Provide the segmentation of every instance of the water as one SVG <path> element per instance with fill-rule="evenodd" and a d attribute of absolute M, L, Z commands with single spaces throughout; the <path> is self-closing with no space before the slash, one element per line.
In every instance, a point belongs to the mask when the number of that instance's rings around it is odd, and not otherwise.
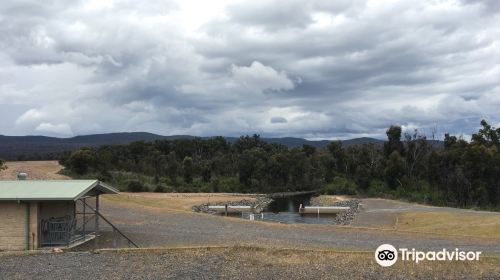
<path fill-rule="evenodd" d="M 285 212 L 298 212 L 299 210 L 300 204 L 305 205 L 309 205 L 312 195 L 313 194 L 302 194 L 300 195 L 286 196 L 273 198 L 273 202 L 269 205 L 265 211 L 274 213 Z"/>
<path fill-rule="evenodd" d="M 315 215 L 300 215 L 298 212 L 301 203 L 304 206 L 309 205 L 312 195 L 313 194 L 302 194 L 290 196 L 278 197 L 273 198 L 273 202 L 260 214 L 254 214 L 254 220 L 262 220 L 275 222 L 290 223 L 322 224 L 330 224 L 333 216 L 324 214 L 319 217 Z M 241 218 L 250 219 L 250 213 L 243 213 Z"/>

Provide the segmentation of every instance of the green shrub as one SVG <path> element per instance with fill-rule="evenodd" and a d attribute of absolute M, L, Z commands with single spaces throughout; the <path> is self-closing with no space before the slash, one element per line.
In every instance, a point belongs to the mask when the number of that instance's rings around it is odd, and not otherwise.
<path fill-rule="evenodd" d="M 213 190 L 210 184 L 208 183 L 206 183 L 204 182 L 201 187 L 200 190 L 200 192 L 207 193 L 213 192 L 211 191 Z"/>
<path fill-rule="evenodd" d="M 108 182 L 112 180 L 112 176 L 107 170 L 103 170 L 101 171 L 97 174 L 97 178 L 99 181 Z"/>
<path fill-rule="evenodd" d="M 145 191 L 145 188 L 143 184 L 139 181 L 133 180 L 134 181 L 130 181 L 127 186 L 127 190 L 131 192 L 141 192 Z"/>
<path fill-rule="evenodd" d="M 166 189 L 163 185 L 159 184 L 155 187 L 154 192 L 166 192 Z"/>
<path fill-rule="evenodd" d="M 357 184 L 353 181 L 343 177 L 334 177 L 333 182 L 323 187 L 322 191 L 324 194 L 333 195 L 337 195 L 341 194 L 346 195 L 356 195 L 358 192 L 358 188 Z"/>
<path fill-rule="evenodd" d="M 209 183 L 203 181 L 202 178 L 196 178 L 193 182 L 192 184 L 194 189 L 196 189 L 197 192 L 212 192 L 212 188 L 211 188 Z"/>
<path fill-rule="evenodd" d="M 213 180 L 212 188 L 214 191 L 217 186 L 219 190 L 221 192 L 233 193 L 236 192 L 241 192 L 241 184 L 238 179 L 237 177 L 223 177 L 223 178 L 215 180 Z"/>
<path fill-rule="evenodd" d="M 376 179 L 371 181 L 367 192 L 368 196 L 373 197 L 387 197 L 390 193 L 390 189 L 387 184 L 384 181 Z"/>

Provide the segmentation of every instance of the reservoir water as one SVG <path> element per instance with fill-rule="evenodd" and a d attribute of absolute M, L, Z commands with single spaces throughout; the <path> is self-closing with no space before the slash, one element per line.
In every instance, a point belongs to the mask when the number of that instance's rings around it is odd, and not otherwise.
<path fill-rule="evenodd" d="M 330 224 L 332 221 L 333 215 L 320 215 L 319 217 L 315 215 L 299 215 L 299 208 L 301 203 L 304 206 L 309 205 L 313 194 L 298 194 L 300 195 L 295 195 L 273 196 L 273 200 L 263 212 L 259 214 L 254 214 L 254 220 L 261 220 L 285 223 L 295 223 L 318 224 Z M 241 218 L 250 219 L 250 213 L 243 213 Z"/>

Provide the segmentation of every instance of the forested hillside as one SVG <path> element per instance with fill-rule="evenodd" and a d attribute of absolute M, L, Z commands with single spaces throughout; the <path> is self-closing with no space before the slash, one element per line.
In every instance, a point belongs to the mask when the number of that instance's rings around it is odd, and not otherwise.
<path fill-rule="evenodd" d="M 319 189 L 326 193 L 402 198 L 431 204 L 464 207 L 498 208 L 500 200 L 500 129 L 495 129 L 482 120 L 480 129 L 472 138 L 470 142 L 445 134 L 444 147 L 436 147 L 417 131 L 403 134 L 400 126 L 391 126 L 387 131 L 387 140 L 383 145 L 365 144 L 344 147 L 340 141 L 330 142 L 326 148 L 317 148 L 310 145 L 294 148 L 290 148 L 281 144 L 264 142 L 258 135 L 240 137 L 232 144 L 222 137 L 167 140 L 148 142 L 139 141 L 126 145 L 104 146 L 96 148 L 85 148 L 64 154 L 59 160 L 69 174 L 78 177 L 97 177 L 129 191 L 228 192 L 272 192 L 314 190 Z"/>
<path fill-rule="evenodd" d="M 113 133 L 86 135 L 77 136 L 69 138 L 62 138 L 42 136 L 8 136 L 0 135 L 0 158 L 11 160 L 48 160 L 57 159 L 63 152 L 68 151 L 76 150 L 83 147 L 98 147 L 104 145 L 123 145 L 138 141 L 152 142 L 150 141 L 161 140 L 192 139 L 198 138 L 190 135 L 177 135 L 165 136 L 143 132 L 122 132 L 120 133 Z M 287 137 L 281 138 L 260 138 L 265 142 L 282 144 L 290 148 L 297 147 L 307 144 L 319 148 L 325 147 L 331 141 L 325 140 L 308 140 L 300 138 Z M 343 145 L 348 146 L 369 143 L 373 143 L 378 145 L 382 145 L 384 141 L 376 139 L 364 137 L 346 140 L 343 140 Z M 224 137 L 225 140 L 231 143 L 237 142 L 238 138 L 234 137 Z M 214 137 L 204 137 L 201 139 L 209 139 Z"/>

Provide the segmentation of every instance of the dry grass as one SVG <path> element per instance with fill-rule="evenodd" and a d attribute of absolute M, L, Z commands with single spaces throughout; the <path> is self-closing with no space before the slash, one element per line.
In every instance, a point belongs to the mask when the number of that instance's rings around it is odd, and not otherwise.
<path fill-rule="evenodd" d="M 221 193 L 140 193 L 121 193 L 118 195 L 106 195 L 102 197 L 106 200 L 118 204 L 125 207 L 137 207 L 161 210 L 191 211 L 191 206 L 211 202 L 209 203 L 228 201 L 234 201 L 246 199 L 251 200 L 255 200 L 255 195 L 248 195 Z"/>
<path fill-rule="evenodd" d="M 484 215 L 472 213 L 431 212 L 410 212 L 406 213 L 402 213 L 398 216 L 398 220 L 396 226 L 396 230 L 401 230 L 418 232 L 472 236 L 479 237 L 496 238 L 500 239 L 500 215 L 491 214 L 489 215 Z"/>
<path fill-rule="evenodd" d="M 62 179 L 71 179 L 68 177 L 60 174 L 56 174 L 63 168 L 57 161 L 11 161 L 6 163 L 8 169 L 0 171 L 0 180 L 16 180 L 18 172 L 27 172 L 29 177 L 28 178 L 33 180 Z"/>

